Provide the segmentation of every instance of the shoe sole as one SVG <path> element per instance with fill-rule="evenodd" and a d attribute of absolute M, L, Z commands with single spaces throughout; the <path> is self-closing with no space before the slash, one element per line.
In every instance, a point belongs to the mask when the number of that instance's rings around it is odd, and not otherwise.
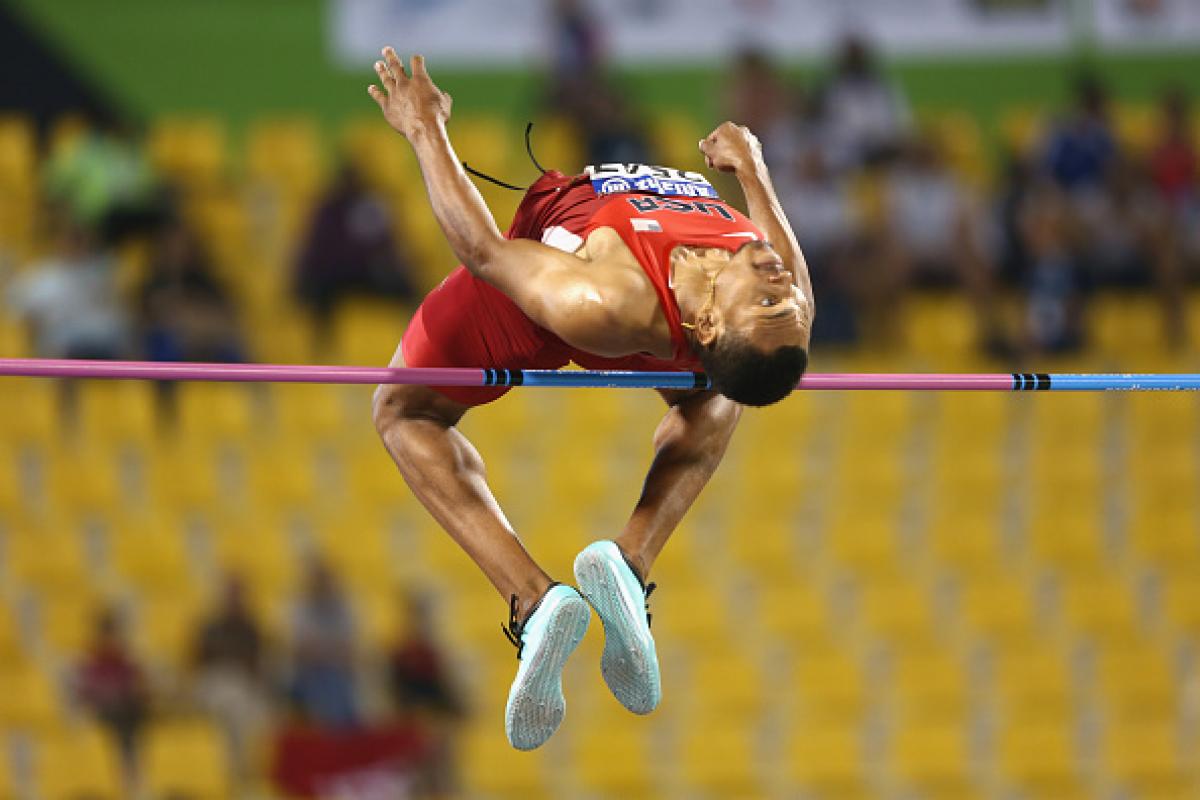
<path fill-rule="evenodd" d="M 582 598 L 570 598 L 562 601 L 552 612 L 545 635 L 536 651 L 526 653 L 528 665 L 511 689 L 505 715 L 506 732 L 513 747 L 519 750 L 532 750 L 540 746 L 557 730 L 565 714 L 565 699 L 562 689 L 562 672 L 568 658 L 582 640 L 590 619 L 590 611 Z"/>
<path fill-rule="evenodd" d="M 613 561 L 586 549 L 577 557 L 574 568 L 579 589 L 599 616 L 605 632 L 605 645 L 601 662 L 602 676 L 613 694 L 624 707 L 636 714 L 648 714 L 656 708 L 661 697 L 660 677 L 655 646 L 646 621 L 643 596 L 631 597 L 622 591 L 620 579 Z"/>

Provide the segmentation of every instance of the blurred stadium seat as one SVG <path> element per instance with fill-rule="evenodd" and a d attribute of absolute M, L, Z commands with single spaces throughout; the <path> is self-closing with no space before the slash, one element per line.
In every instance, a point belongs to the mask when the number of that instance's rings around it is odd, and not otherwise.
<path fill-rule="evenodd" d="M 40 735 L 36 738 L 35 767 L 35 782 L 39 796 L 51 800 L 73 800 L 80 797 L 96 798 L 100 800 L 119 800 L 127 795 L 119 756 L 109 733 L 93 725 L 77 724 Z"/>
<path fill-rule="evenodd" d="M 215 728 L 208 722 L 182 720 L 153 723 L 146 732 L 143 759 L 144 784 L 154 797 L 183 795 L 201 800 L 217 800 L 231 796 L 230 772 L 224 744 Z"/>

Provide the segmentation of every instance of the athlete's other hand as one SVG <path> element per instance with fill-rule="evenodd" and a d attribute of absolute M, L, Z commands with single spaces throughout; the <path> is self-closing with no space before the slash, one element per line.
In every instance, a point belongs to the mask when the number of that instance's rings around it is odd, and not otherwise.
<path fill-rule="evenodd" d="M 427 73 L 423 56 L 415 55 L 411 57 L 411 76 L 407 73 L 403 64 L 393 48 L 386 46 L 383 50 L 383 60 L 377 61 L 374 66 L 383 88 L 371 84 L 367 90 L 383 112 L 386 121 L 398 132 L 410 139 L 416 134 L 446 121 L 450 118 L 452 98 L 434 84 Z"/>
<path fill-rule="evenodd" d="M 708 167 L 717 169 L 724 172 L 738 172 L 753 166 L 761 159 L 761 145 L 757 137 L 746 127 L 727 121 L 718 126 L 711 134 L 699 142 L 699 149 L 705 157 Z"/>

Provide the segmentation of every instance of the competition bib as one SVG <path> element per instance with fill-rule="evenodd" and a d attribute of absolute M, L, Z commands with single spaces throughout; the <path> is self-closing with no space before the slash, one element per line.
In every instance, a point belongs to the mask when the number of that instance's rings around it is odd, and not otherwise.
<path fill-rule="evenodd" d="M 702 173 L 665 167 L 630 163 L 606 163 L 594 166 L 587 166 L 584 172 L 588 176 L 597 195 L 634 192 L 670 196 L 719 199 L 716 191 Z"/>

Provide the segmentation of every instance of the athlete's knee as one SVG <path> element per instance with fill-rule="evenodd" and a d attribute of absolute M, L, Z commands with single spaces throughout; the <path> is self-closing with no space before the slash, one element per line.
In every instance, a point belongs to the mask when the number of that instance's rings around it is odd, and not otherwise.
<path fill-rule="evenodd" d="M 375 426 L 380 435 L 384 436 L 397 425 L 407 421 L 420 420 L 442 424 L 448 426 L 453 425 L 462 413 L 454 414 L 447 406 L 447 401 L 441 400 L 427 387 L 420 386 L 383 384 L 377 387 L 373 395 L 372 408 L 372 415 Z"/>
<path fill-rule="evenodd" d="M 372 417 L 377 432 L 382 436 L 412 412 L 412 405 L 404 390 L 412 387 L 383 384 L 378 386 L 374 392 L 372 400 Z"/>

